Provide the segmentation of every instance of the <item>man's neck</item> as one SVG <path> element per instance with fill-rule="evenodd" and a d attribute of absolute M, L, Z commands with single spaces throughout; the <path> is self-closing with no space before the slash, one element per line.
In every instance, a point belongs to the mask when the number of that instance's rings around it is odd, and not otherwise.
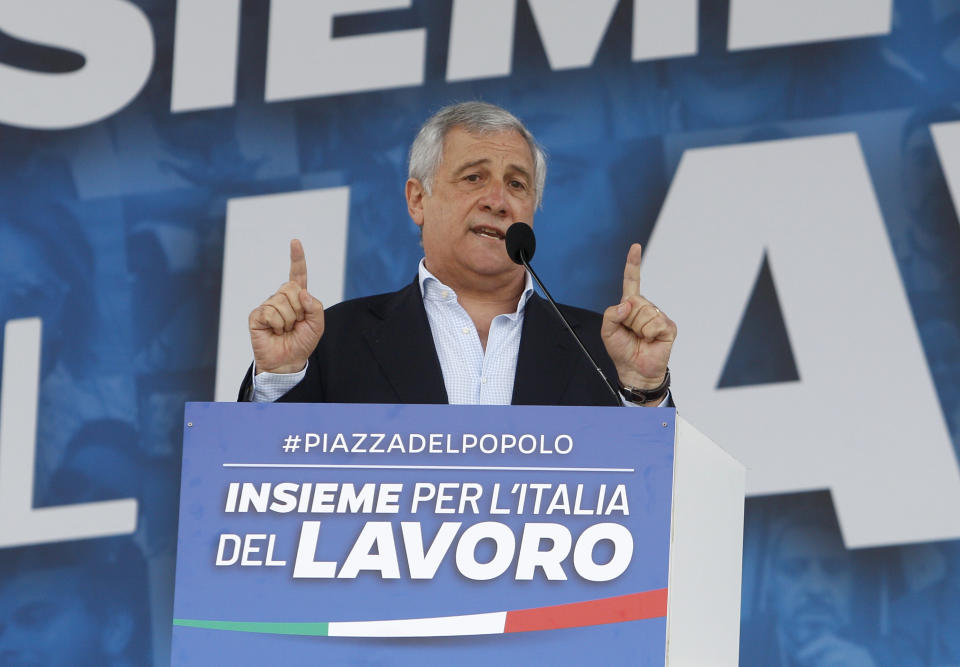
<path fill-rule="evenodd" d="M 433 272 L 427 263 L 426 268 L 441 282 L 451 288 L 457 295 L 459 303 L 471 318 L 476 328 L 484 350 L 492 321 L 498 315 L 517 312 L 519 302 L 526 284 L 524 271 L 504 276 L 482 276 L 474 283 L 467 284 L 447 279 L 442 275 Z"/>

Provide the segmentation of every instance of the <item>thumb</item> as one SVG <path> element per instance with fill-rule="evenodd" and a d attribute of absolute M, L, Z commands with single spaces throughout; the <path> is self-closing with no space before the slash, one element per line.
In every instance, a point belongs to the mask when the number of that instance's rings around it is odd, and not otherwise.
<path fill-rule="evenodd" d="M 604 311 L 601 326 L 601 337 L 609 337 L 619 329 L 621 324 L 629 315 L 632 309 L 632 305 L 630 301 L 625 300 L 615 306 L 611 306 Z"/>

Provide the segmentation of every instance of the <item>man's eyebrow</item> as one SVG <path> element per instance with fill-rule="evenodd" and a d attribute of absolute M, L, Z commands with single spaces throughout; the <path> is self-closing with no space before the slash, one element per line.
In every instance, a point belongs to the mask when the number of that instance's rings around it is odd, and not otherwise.
<path fill-rule="evenodd" d="M 524 176 L 528 181 L 531 179 L 531 176 L 527 169 L 519 165 L 513 164 L 508 165 L 509 169 L 518 172 Z"/>
<path fill-rule="evenodd" d="M 482 158 L 462 164 L 453 174 L 457 175 L 473 167 L 490 163 L 492 161 L 488 158 Z M 512 163 L 508 165 L 508 170 L 517 172 L 529 181 L 533 180 L 528 170 L 522 166 Z"/>
<path fill-rule="evenodd" d="M 470 168 L 483 164 L 491 162 L 489 158 L 482 158 L 463 164 L 457 169 L 455 173 L 459 173 Z"/>

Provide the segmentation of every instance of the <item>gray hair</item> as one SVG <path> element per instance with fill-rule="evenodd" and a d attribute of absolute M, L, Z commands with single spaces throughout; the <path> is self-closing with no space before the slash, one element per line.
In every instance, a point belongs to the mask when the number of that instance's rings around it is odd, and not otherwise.
<path fill-rule="evenodd" d="M 534 161 L 534 182 L 536 206 L 540 208 L 546 177 L 546 154 L 523 123 L 507 110 L 492 104 L 478 101 L 472 101 L 449 105 L 439 110 L 424 123 L 410 148 L 408 177 L 421 182 L 427 194 L 431 194 L 434 176 L 441 163 L 445 136 L 452 128 L 459 127 L 474 134 L 514 131 L 520 134 L 528 144 Z"/>

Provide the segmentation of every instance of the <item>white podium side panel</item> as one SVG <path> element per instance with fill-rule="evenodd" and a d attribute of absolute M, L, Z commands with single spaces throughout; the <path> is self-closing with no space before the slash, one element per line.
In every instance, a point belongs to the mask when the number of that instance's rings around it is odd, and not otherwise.
<path fill-rule="evenodd" d="M 667 627 L 667 667 L 678 667 L 706 665 L 734 666 L 738 665 L 744 507 L 746 472 L 745 467 L 679 416 L 677 425 L 671 541 Z"/>

